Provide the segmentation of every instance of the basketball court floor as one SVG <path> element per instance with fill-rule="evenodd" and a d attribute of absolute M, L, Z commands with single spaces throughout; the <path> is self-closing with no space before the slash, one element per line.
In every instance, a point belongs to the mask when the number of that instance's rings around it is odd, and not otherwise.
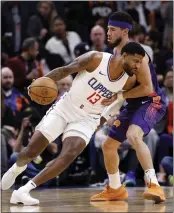
<path fill-rule="evenodd" d="M 70 188 L 62 189 L 64 188 L 56 189 L 49 189 L 35 190 L 31 192 L 31 195 L 36 198 L 40 199 L 40 206 L 29 206 L 17 205 L 19 206 L 9 204 L 10 197 L 12 192 L 12 190 L 2 191 L 1 196 L 1 212 L 174 212 L 173 203 L 173 187 L 164 187 L 165 194 L 167 199 L 165 203 L 158 204 L 154 204 L 154 202 L 146 200 L 143 200 L 142 195 L 144 188 L 134 187 L 132 188 L 127 188 L 129 193 L 129 197 L 127 201 L 118 201 L 96 202 L 90 202 L 90 197 L 95 194 L 101 191 L 104 188 L 96 188 L 98 189 L 90 188 Z"/>

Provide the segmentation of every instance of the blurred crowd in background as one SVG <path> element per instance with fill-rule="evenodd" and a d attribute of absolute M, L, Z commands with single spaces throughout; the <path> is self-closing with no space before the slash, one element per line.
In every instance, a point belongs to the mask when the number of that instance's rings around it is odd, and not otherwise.
<path fill-rule="evenodd" d="M 2 118 L 1 123 L 1 174 L 3 175 L 7 170 L 16 160 L 19 152 L 29 143 L 35 127 L 39 122 L 51 105 L 46 106 L 42 106 L 32 102 L 27 93 L 27 87 L 31 84 L 32 80 L 43 76 L 51 70 L 64 65 L 70 62 L 75 58 L 91 50 L 113 53 L 107 44 L 107 28 L 108 18 L 111 13 L 120 10 L 122 10 L 130 14 L 134 20 L 133 29 L 130 33 L 130 40 L 138 42 L 143 46 L 151 58 L 156 69 L 159 84 L 166 96 L 167 110 L 165 117 L 154 127 L 145 140 L 151 152 L 159 183 L 163 185 L 173 185 L 173 1 L 86 1 L 82 2 L 64 1 L 1 1 L 1 8 L 1 114 Z M 118 111 L 115 116 L 102 126 L 99 131 L 94 134 L 89 144 L 83 153 L 59 176 L 44 184 L 44 186 L 89 186 L 93 187 L 102 186 L 108 181 L 103 159 L 102 148 L 102 144 L 106 139 L 109 128 L 119 113 Z M 122 181 L 128 186 L 140 186 L 144 184 L 143 179 L 143 171 L 137 159 L 134 149 L 125 141 L 121 146 L 119 151 L 120 159 L 120 172 Z M 40 172 L 46 165 L 51 160 L 58 156 L 61 150 L 61 136 L 49 145 L 42 154 L 28 164 L 26 171 L 17 179 L 17 184 L 23 184 Z M 70 89 L 75 75 L 71 75 L 57 82 L 59 92 L 57 99 L 58 101 L 62 94 Z"/>

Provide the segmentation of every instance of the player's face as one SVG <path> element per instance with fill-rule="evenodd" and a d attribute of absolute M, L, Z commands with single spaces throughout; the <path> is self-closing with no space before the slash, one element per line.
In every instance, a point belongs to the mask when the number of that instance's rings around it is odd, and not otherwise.
<path fill-rule="evenodd" d="M 2 87 L 4 90 L 8 90 L 12 88 L 13 87 L 14 79 L 12 71 L 7 68 L 4 68 L 4 70 L 2 70 L 2 75 L 1 76 L 2 80 L 1 78 L 2 83 Z"/>
<path fill-rule="evenodd" d="M 119 27 L 108 26 L 107 37 L 107 39 L 109 46 L 113 48 L 117 46 L 121 43 L 122 39 L 123 30 Z"/>
<path fill-rule="evenodd" d="M 138 71 L 140 68 L 143 58 L 144 57 L 138 54 L 134 54 L 134 55 L 124 53 L 123 56 L 124 59 L 123 66 L 124 71 L 130 76 L 133 76 L 135 73 L 135 76 L 138 72 Z"/>

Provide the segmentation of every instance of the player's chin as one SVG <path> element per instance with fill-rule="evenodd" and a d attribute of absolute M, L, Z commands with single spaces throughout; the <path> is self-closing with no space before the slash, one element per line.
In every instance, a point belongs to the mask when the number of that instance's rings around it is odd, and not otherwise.
<path fill-rule="evenodd" d="M 115 47 L 114 43 L 110 40 L 107 40 L 107 43 L 110 48 L 114 48 Z"/>

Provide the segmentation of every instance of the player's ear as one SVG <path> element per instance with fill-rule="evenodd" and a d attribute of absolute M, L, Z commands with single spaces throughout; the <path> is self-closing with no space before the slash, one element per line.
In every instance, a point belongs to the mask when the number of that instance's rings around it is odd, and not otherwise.
<path fill-rule="evenodd" d="M 129 30 L 126 28 L 124 29 L 123 30 L 123 34 L 124 36 L 128 35 Z"/>
<path fill-rule="evenodd" d="M 127 55 L 127 53 L 125 51 L 122 56 L 123 56 L 123 58 L 124 60 Z"/>

